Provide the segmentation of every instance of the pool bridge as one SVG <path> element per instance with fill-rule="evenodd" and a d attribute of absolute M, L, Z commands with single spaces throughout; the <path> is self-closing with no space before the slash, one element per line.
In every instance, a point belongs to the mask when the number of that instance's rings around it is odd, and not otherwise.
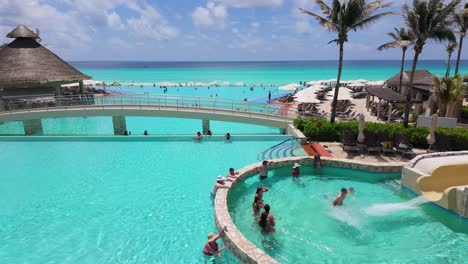
<path fill-rule="evenodd" d="M 84 95 L 80 96 L 63 96 L 44 99 L 26 100 L 12 100 L 4 105 L 0 105 L 0 122 L 17 121 L 22 121 L 26 136 L 42 132 L 42 123 L 41 119 L 48 118 L 80 117 L 111 116 L 115 135 L 121 135 L 127 130 L 126 121 L 126 116 L 158 117 L 188 118 L 202 120 L 202 129 L 204 133 L 210 129 L 210 120 L 244 123 L 280 128 L 284 132 L 297 116 L 297 112 L 281 105 L 257 103 L 211 98 L 175 96 L 131 95 L 103 96 L 99 95 Z"/>

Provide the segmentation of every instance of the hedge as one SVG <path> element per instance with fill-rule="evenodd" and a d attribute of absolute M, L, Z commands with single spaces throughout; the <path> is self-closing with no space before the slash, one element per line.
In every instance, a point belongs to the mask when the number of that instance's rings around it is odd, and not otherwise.
<path fill-rule="evenodd" d="M 302 131 L 307 137 L 317 141 L 321 141 L 336 142 L 341 140 L 342 131 L 346 130 L 350 130 L 357 134 L 358 132 L 358 121 L 346 122 L 339 122 L 331 123 L 325 119 L 307 118 L 297 119 L 294 122 L 295 127 Z M 427 149 L 428 146 L 426 138 L 429 132 L 428 128 L 411 126 L 405 129 L 402 124 L 396 123 L 380 123 L 366 122 L 365 130 L 375 132 L 386 131 L 392 139 L 398 133 L 406 133 L 410 139 L 412 145 L 417 148 Z M 435 133 L 447 136 L 452 150 L 468 150 L 468 129 L 462 128 L 447 128 L 437 127 Z"/>
<path fill-rule="evenodd" d="M 461 110 L 461 112 L 460 117 L 464 119 L 468 119 L 468 106 L 463 106 Z"/>

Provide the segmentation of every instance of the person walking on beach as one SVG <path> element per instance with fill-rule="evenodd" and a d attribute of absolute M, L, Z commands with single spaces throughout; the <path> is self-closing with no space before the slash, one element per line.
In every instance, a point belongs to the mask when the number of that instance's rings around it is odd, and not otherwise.
<path fill-rule="evenodd" d="M 270 213 L 270 208 L 269 204 L 265 204 L 264 207 L 264 212 L 261 214 L 259 222 L 259 225 L 262 229 L 262 233 L 273 233 L 276 231 L 274 227 L 275 225 L 275 219 L 273 215 L 271 214 Z"/>
<path fill-rule="evenodd" d="M 271 91 L 269 91 L 268 96 L 268 103 L 272 102 L 271 101 Z"/>
<path fill-rule="evenodd" d="M 342 206 L 343 204 L 343 202 L 347 194 L 348 190 L 346 188 L 342 188 L 340 194 L 336 196 L 335 200 L 333 202 L 333 206 Z"/>

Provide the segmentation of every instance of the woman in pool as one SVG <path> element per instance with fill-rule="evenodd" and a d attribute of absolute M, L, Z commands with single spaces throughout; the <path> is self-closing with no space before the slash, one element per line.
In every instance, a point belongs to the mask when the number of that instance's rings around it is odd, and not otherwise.
<path fill-rule="evenodd" d="M 259 186 L 256 191 L 255 198 L 262 199 L 263 199 L 263 193 L 268 191 L 270 189 L 263 187 Z"/>
<path fill-rule="evenodd" d="M 254 200 L 252 207 L 253 205 L 253 215 L 256 216 L 257 216 L 261 209 L 262 208 L 264 207 L 263 200 L 257 197 L 255 197 Z"/>
<path fill-rule="evenodd" d="M 228 141 L 232 140 L 231 139 L 231 137 L 230 133 L 227 133 L 225 136 L 225 140 Z"/>
<path fill-rule="evenodd" d="M 295 177 L 299 177 L 300 175 L 300 165 L 297 163 L 295 163 L 292 170 L 292 176 Z"/>
<path fill-rule="evenodd" d="M 203 251 L 204 263 L 216 263 L 216 256 L 221 257 L 221 253 L 226 247 L 224 246 L 220 248 L 216 240 L 220 238 L 221 236 L 225 231 L 225 229 L 222 229 L 217 235 L 211 232 L 208 235 L 208 240 L 205 244 Z"/>
<path fill-rule="evenodd" d="M 265 233 L 274 233 L 275 231 L 275 227 L 274 229 L 275 223 L 275 219 L 273 215 L 271 214 L 270 213 L 270 206 L 267 204 L 265 204 L 264 207 L 264 212 L 261 214 L 259 222 L 259 226 L 262 228 L 262 232 Z"/>

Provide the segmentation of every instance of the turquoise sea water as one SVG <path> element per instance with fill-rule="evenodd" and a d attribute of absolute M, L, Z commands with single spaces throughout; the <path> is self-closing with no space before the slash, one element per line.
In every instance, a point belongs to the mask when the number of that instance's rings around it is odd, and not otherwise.
<path fill-rule="evenodd" d="M 199 263 L 203 262 L 201 252 L 208 232 L 215 231 L 212 202 L 209 195 L 218 174 L 226 174 L 229 167 L 239 168 L 255 161 L 259 152 L 283 140 L 286 137 L 258 138 L 226 144 L 222 141 L 195 143 L 190 140 L 174 141 L 125 142 L 116 140 L 97 142 L 82 141 L 62 142 L 55 141 L 23 142 L 1 142 L 0 163 L 2 170 L 0 178 L 0 263 Z M 222 263 L 236 263 L 232 255 L 226 251 Z"/>
<path fill-rule="evenodd" d="M 294 82 L 335 78 L 337 74 L 337 61 L 285 61 L 283 62 L 73 62 L 72 64 L 95 79 L 110 82 L 126 82 L 151 83 L 164 81 L 183 82 L 210 82 L 214 81 L 244 82 L 248 84 L 252 83 L 257 85 L 264 84 L 277 86 Z M 389 78 L 400 71 L 400 60 L 388 61 L 359 61 L 345 60 L 342 79 L 355 79 L 384 80 Z M 446 65 L 443 60 L 425 60 L 418 62 L 418 69 L 427 69 L 435 74 L 445 75 Z M 463 60 L 460 64 L 460 74 L 468 74 L 468 62 Z M 405 67 L 406 71 L 411 69 L 411 63 L 409 60 Z"/>
<path fill-rule="evenodd" d="M 303 174 L 299 179 L 292 179 L 290 169 L 282 169 L 270 172 L 270 178 L 260 184 L 271 189 L 264 194 L 264 201 L 271 206 L 271 212 L 276 219 L 276 233 L 272 235 L 262 235 L 259 227 L 252 215 L 252 204 L 259 181 L 257 177 L 252 177 L 237 186 L 232 192 L 229 198 L 229 209 L 236 225 L 248 239 L 282 263 L 422 263 L 466 263 L 466 252 L 468 244 L 468 221 L 461 219 L 434 205 L 424 204 L 411 210 L 397 211 L 379 216 L 368 215 L 366 209 L 373 205 L 380 204 L 405 202 L 415 197 L 401 189 L 399 184 L 390 179 L 400 176 L 393 174 L 377 174 L 334 168 L 324 168 L 321 174 L 317 175 L 309 167 L 301 167 Z M 355 187 L 355 194 L 347 196 L 342 207 L 333 207 L 331 203 L 342 187 Z M 383 210 L 384 206 L 377 205 L 375 210 Z"/>

